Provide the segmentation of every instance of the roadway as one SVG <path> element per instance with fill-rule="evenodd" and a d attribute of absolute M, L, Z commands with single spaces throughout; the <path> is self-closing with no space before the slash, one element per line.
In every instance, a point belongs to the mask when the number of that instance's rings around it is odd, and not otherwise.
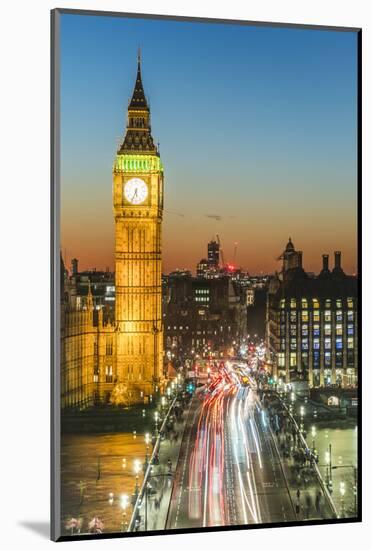
<path fill-rule="evenodd" d="M 241 384 L 233 365 L 227 365 L 217 373 L 213 373 L 207 391 L 194 396 L 180 451 L 166 525 L 166 529 L 283 522 L 297 520 L 295 509 L 281 464 L 279 455 L 263 409 L 253 385 L 246 386 Z"/>

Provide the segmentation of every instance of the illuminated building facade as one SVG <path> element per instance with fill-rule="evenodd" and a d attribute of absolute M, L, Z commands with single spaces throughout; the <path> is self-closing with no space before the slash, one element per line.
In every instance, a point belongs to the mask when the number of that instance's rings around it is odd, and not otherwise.
<path fill-rule="evenodd" d="M 294 246 L 290 239 L 282 256 L 283 268 L 280 274 L 271 279 L 268 292 L 267 309 L 267 345 L 273 374 L 287 383 L 307 382 L 310 388 L 331 386 L 352 387 L 357 385 L 358 356 L 357 321 L 357 277 L 345 275 L 341 267 L 341 252 L 335 252 L 334 268 L 330 272 L 328 255 L 323 255 L 323 267 L 318 276 L 308 276 L 302 266 L 302 253 L 295 250 Z"/>
<path fill-rule="evenodd" d="M 115 352 L 116 348 L 115 327 L 112 318 L 112 310 L 95 303 L 92 291 L 92 286 L 89 282 L 86 294 L 84 286 L 82 291 L 76 287 L 77 272 L 69 278 L 62 262 L 61 263 L 61 395 L 61 409 L 79 409 L 109 401 L 111 392 L 117 381 L 115 371 Z"/>
<path fill-rule="evenodd" d="M 115 228 L 115 282 L 116 362 L 117 376 L 120 381 L 126 381 L 136 387 L 138 393 L 151 394 L 155 386 L 161 383 L 163 359 L 162 287 L 161 279 L 162 265 L 161 247 L 163 204 L 163 169 L 158 150 L 151 135 L 150 112 L 144 92 L 141 75 L 140 57 L 138 60 L 137 76 L 133 95 L 128 108 L 127 127 L 123 142 L 117 153 L 114 166 L 113 193 Z"/>
<path fill-rule="evenodd" d="M 161 278 L 162 264 L 161 246 L 163 199 L 163 169 L 159 153 L 151 135 L 150 112 L 142 84 L 140 56 L 138 58 L 137 76 L 132 97 L 128 107 L 126 132 L 123 141 L 116 154 L 113 170 L 113 206 L 115 225 L 115 280 L 112 273 L 94 272 L 79 274 L 77 260 L 73 259 L 72 274 L 69 278 L 61 261 L 61 390 L 62 408 L 81 408 L 101 402 L 108 402 L 116 384 L 121 384 L 129 394 L 132 402 L 152 394 L 156 386 L 161 387 L 163 372 L 162 284 Z"/>

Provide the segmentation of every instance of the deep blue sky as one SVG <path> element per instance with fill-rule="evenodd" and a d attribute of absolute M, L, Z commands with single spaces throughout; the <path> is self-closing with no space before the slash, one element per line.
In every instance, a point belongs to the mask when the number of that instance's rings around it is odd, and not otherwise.
<path fill-rule="evenodd" d="M 153 136 L 159 140 L 165 174 L 164 271 L 179 267 L 192 267 L 205 253 L 206 242 L 217 232 L 221 235 L 226 255 L 231 258 L 235 240 L 239 242 L 237 262 L 252 272 L 271 271 L 277 267 L 275 260 L 290 235 L 298 249 L 304 249 L 304 265 L 310 270 L 319 269 L 321 253 L 343 249 L 346 270 L 354 272 L 356 268 L 356 33 L 201 23 L 70 15 L 62 15 L 61 36 L 62 204 L 62 247 L 67 249 L 67 260 L 74 256 L 80 257 L 83 267 L 113 265 L 112 164 L 118 139 L 124 134 L 127 104 L 135 81 L 137 48 L 141 46 L 143 83 L 151 106 Z M 206 215 L 222 216 L 219 222 Z"/>

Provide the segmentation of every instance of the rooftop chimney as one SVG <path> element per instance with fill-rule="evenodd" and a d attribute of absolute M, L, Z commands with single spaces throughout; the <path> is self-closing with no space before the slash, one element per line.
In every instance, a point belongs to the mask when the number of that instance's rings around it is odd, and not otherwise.
<path fill-rule="evenodd" d="M 339 251 L 335 251 L 334 254 L 335 261 L 335 265 L 334 268 L 338 270 L 342 269 L 341 268 L 341 252 Z"/>
<path fill-rule="evenodd" d="M 328 271 L 329 269 L 329 255 L 327 254 L 323 254 L 322 257 L 323 265 L 322 270 L 324 271 Z"/>
<path fill-rule="evenodd" d="M 71 265 L 72 275 L 75 276 L 78 274 L 78 259 L 75 258 L 71 260 Z"/>
<path fill-rule="evenodd" d="M 301 251 L 297 251 L 298 265 L 299 268 L 302 268 L 302 256 L 303 252 Z"/>

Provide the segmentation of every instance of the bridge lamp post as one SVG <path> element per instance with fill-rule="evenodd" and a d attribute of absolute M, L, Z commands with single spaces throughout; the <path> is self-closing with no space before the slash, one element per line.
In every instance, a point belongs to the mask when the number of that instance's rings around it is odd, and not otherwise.
<path fill-rule="evenodd" d="M 312 450 L 314 454 L 316 451 L 315 443 L 316 433 L 316 427 L 313 425 L 311 429 L 312 441 Z"/>
<path fill-rule="evenodd" d="M 127 525 L 126 516 L 126 510 L 129 503 L 129 498 L 127 494 L 122 494 L 120 497 L 120 504 L 122 511 L 122 531 L 127 531 L 128 523 Z"/>
<path fill-rule="evenodd" d="M 344 498 L 346 491 L 345 482 L 341 480 L 339 490 L 340 490 L 341 502 L 341 514 L 343 518 L 345 515 L 345 505 Z"/>

